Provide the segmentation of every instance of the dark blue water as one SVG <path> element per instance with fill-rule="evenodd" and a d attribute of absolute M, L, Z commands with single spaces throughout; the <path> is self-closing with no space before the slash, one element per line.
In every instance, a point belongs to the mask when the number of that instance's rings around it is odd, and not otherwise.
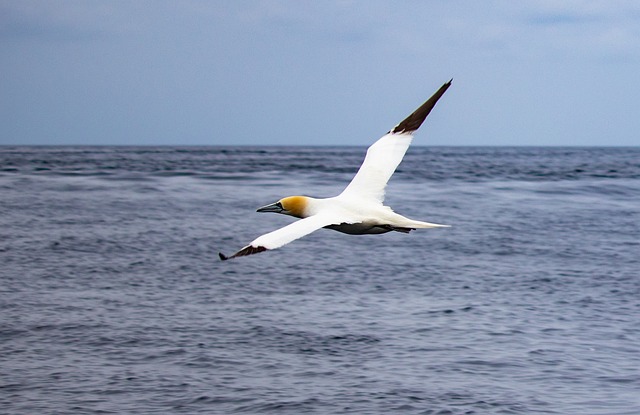
<path fill-rule="evenodd" d="M 412 148 L 388 187 L 387 202 L 398 212 L 417 219 L 453 225 L 449 228 L 370 236 L 351 236 L 324 229 L 275 251 L 221 263 L 216 252 L 231 253 L 261 234 L 291 222 L 291 217 L 255 213 L 256 208 L 288 195 L 333 196 L 347 184 L 364 156 L 363 148 L 58 148 L 0 147 L 0 412 L 4 414 L 550 414 L 640 414 L 640 148 Z"/>

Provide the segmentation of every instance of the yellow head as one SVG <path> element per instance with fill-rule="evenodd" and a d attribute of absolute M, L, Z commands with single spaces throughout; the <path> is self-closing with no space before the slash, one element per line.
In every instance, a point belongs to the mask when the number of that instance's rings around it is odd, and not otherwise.
<path fill-rule="evenodd" d="M 271 212 L 285 214 L 300 218 L 308 217 L 306 213 L 309 198 L 304 196 L 290 196 L 279 200 L 278 202 L 259 208 L 256 212 Z"/>

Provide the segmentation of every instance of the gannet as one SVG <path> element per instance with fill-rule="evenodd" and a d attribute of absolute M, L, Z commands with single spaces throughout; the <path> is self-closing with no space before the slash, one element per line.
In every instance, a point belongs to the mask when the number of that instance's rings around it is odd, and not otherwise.
<path fill-rule="evenodd" d="M 364 161 L 355 176 L 346 188 L 337 196 L 323 199 L 304 196 L 290 196 L 260 208 L 256 212 L 272 212 L 291 216 L 301 219 L 293 223 L 259 237 L 229 257 L 219 252 L 219 258 L 223 260 L 250 255 L 278 248 L 322 228 L 326 228 L 353 235 L 374 234 L 381 234 L 393 231 L 407 233 L 418 228 L 448 227 L 449 226 L 410 219 L 394 212 L 390 207 L 383 205 L 385 190 L 388 181 L 403 158 L 412 140 L 413 136 L 441 97 L 453 82 L 451 80 L 444 84 L 425 102 L 415 111 L 368 148 Z"/>

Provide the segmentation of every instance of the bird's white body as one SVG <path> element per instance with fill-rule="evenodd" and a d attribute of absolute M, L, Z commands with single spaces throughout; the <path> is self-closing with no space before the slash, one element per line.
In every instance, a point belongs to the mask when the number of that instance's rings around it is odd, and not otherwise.
<path fill-rule="evenodd" d="M 259 209 L 258 212 L 275 212 L 300 218 L 300 220 L 284 227 L 259 237 L 229 258 L 220 253 L 220 258 L 224 260 L 230 258 L 249 255 L 277 248 L 321 228 L 327 228 L 354 235 L 371 234 L 379 234 L 394 231 L 407 233 L 412 230 L 419 228 L 443 227 L 447 226 L 410 219 L 396 213 L 390 207 L 383 205 L 385 188 L 388 181 L 403 158 L 413 138 L 413 133 L 417 130 L 436 103 L 450 85 L 451 81 L 445 84 L 426 102 L 397 126 L 369 147 L 364 161 L 356 175 L 341 194 L 334 197 L 321 199 L 304 196 L 294 196 L 283 198 L 277 202 Z"/>
<path fill-rule="evenodd" d="M 393 230 L 392 228 L 424 228 L 445 226 L 410 219 L 394 212 L 391 208 L 380 203 L 373 202 L 369 200 L 352 197 L 346 197 L 341 195 L 332 198 L 320 199 L 309 198 L 308 201 L 310 215 L 324 215 L 328 217 L 343 218 L 341 224 L 348 225 L 352 225 L 353 231 L 346 231 L 350 228 L 345 225 L 344 230 L 338 229 L 346 233 L 354 234 L 385 233 L 378 231 L 373 231 L 369 232 L 365 231 L 359 232 L 355 229 L 363 229 L 369 227 L 382 227 L 387 228 L 385 232 Z"/>

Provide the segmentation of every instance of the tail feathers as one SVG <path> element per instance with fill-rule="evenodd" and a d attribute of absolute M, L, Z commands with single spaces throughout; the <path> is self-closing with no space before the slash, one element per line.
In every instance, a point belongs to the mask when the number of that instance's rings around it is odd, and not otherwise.
<path fill-rule="evenodd" d="M 433 228 L 446 227 L 450 227 L 450 225 L 437 224 L 433 223 L 418 221 L 412 221 L 408 226 L 408 227 L 417 228 Z"/>

